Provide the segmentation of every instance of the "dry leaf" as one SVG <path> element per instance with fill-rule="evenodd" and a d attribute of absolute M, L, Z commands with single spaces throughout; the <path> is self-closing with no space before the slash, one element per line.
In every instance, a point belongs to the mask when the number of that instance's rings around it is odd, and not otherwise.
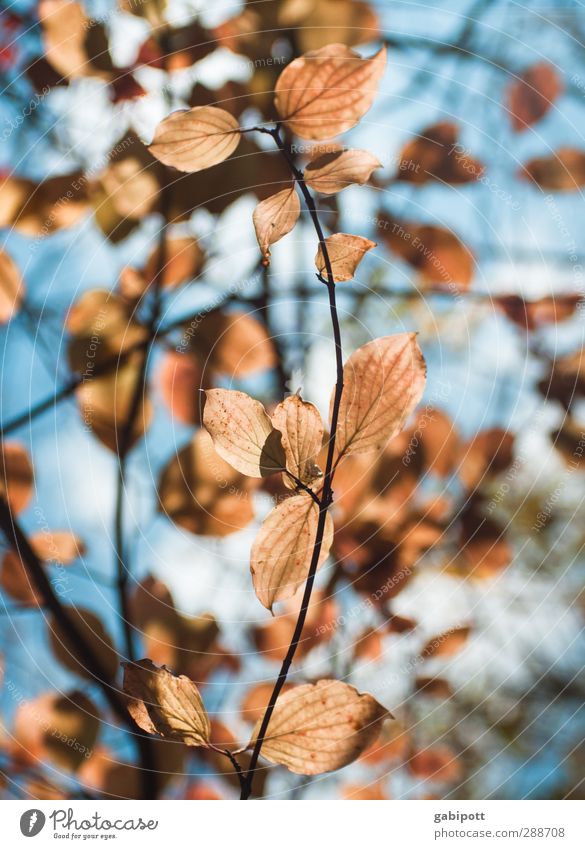
<path fill-rule="evenodd" d="M 212 389 L 205 392 L 206 399 L 203 417 L 204 425 L 211 436 L 217 453 L 238 471 L 252 477 L 264 477 L 286 469 L 286 460 L 281 442 L 281 435 L 274 427 L 262 404 L 244 393 L 236 390 Z"/>
<path fill-rule="evenodd" d="M 449 122 L 441 122 L 423 129 L 418 136 L 404 146 L 400 153 L 396 178 L 403 181 L 421 185 L 433 180 L 454 185 L 476 181 L 483 175 L 484 167 L 482 163 L 471 157 L 467 150 L 458 142 L 459 126 Z"/>
<path fill-rule="evenodd" d="M 422 650 L 420 655 L 422 659 L 428 659 L 432 657 L 449 657 L 459 652 L 466 644 L 470 634 L 471 630 L 468 626 L 465 626 L 452 629 L 436 636 L 429 640 Z"/>
<path fill-rule="evenodd" d="M 372 57 L 364 59 L 343 44 L 332 44 L 293 60 L 284 70 L 278 78 L 275 91 L 275 105 L 281 120 L 285 122 L 291 131 L 306 139 L 322 140 L 337 135 L 355 126 L 372 105 L 386 62 L 386 50 L 382 49 Z"/>
<path fill-rule="evenodd" d="M 300 201 L 294 185 L 289 188 L 283 190 L 260 202 L 256 207 L 253 214 L 253 221 L 259 246 L 263 254 L 268 254 L 270 246 L 278 241 L 293 229 L 300 215 Z"/>
<path fill-rule="evenodd" d="M 516 80 L 510 84 L 507 94 L 507 105 L 513 129 L 517 131 L 525 130 L 546 115 L 551 108 L 563 89 L 563 84 L 554 66 L 547 62 L 539 62 L 529 68 Z"/>
<path fill-rule="evenodd" d="M 289 472 L 304 483 L 308 485 L 323 475 L 316 463 L 317 457 L 322 447 L 323 439 L 323 423 L 319 412 L 315 406 L 309 402 L 303 401 L 297 394 L 288 397 L 277 406 L 272 416 L 272 422 L 274 426 L 282 435 L 282 444 L 286 457 L 286 467 Z M 285 484 L 292 488 L 296 486 L 285 473 L 283 476 Z"/>
<path fill-rule="evenodd" d="M 352 149 L 346 150 L 340 149 L 335 151 L 323 153 L 312 159 L 306 166 L 304 170 L 304 177 L 308 186 L 314 190 L 327 195 L 334 194 L 355 183 L 362 185 L 367 182 L 375 169 L 382 167 L 380 163 L 374 155 L 364 150 Z"/>
<path fill-rule="evenodd" d="M 585 152 L 576 148 L 561 147 L 552 156 L 535 158 L 526 163 L 521 172 L 524 177 L 531 180 L 540 188 L 551 191 L 576 191 L 585 185 Z"/>
<path fill-rule="evenodd" d="M 392 221 L 382 214 L 379 220 L 387 243 L 394 252 L 419 272 L 425 282 L 447 288 L 453 293 L 456 283 L 458 289 L 466 289 L 473 279 L 475 264 L 473 254 L 455 234 L 446 228 L 429 225 L 421 225 L 408 222 Z"/>
<path fill-rule="evenodd" d="M 0 251 L 0 323 L 7 323 L 20 306 L 24 297 L 24 285 L 19 271 L 16 265 L 9 255 L 4 251 Z"/>
<path fill-rule="evenodd" d="M 18 513 L 25 509 L 29 503 L 32 495 L 34 481 L 32 464 L 26 451 L 23 446 L 16 442 L 6 442 L 1 444 L 0 467 L 0 494 L 8 501 L 11 511 Z"/>
<path fill-rule="evenodd" d="M 376 243 L 368 239 L 358 236 L 342 233 L 338 233 L 324 239 L 331 264 L 333 278 L 337 283 L 352 279 L 358 266 L 362 260 L 366 252 L 375 247 Z M 320 246 L 314 261 L 321 276 L 328 279 L 328 272 L 322 247 Z"/>
<path fill-rule="evenodd" d="M 164 738 L 179 741 L 189 746 L 205 747 L 209 744 L 210 734 L 210 722 L 198 690 L 194 682 L 185 676 L 176 676 L 164 667 L 158 668 L 148 658 L 134 663 L 125 663 L 123 690 L 129 697 L 128 710 L 139 727 L 151 734 L 158 734 Z"/>
<path fill-rule="evenodd" d="M 319 507 L 309 495 L 303 494 L 288 498 L 272 510 L 264 521 L 254 541 L 251 552 L 251 571 L 256 594 L 260 601 L 267 609 L 272 610 L 273 604 L 291 597 L 307 578 L 315 544 L 319 512 Z M 327 513 L 318 565 L 323 564 L 332 545 L 334 529 L 331 515 Z"/>
<path fill-rule="evenodd" d="M 344 387 L 340 406 L 336 438 L 337 451 L 339 455 L 382 450 L 389 440 L 398 434 L 421 398 L 425 386 L 426 366 L 414 333 L 403 333 L 376 339 L 361 347 L 350 356 L 344 367 Z"/>
<path fill-rule="evenodd" d="M 174 167 L 181 171 L 193 173 L 205 169 L 222 162 L 230 156 L 238 146 L 241 136 L 238 130 L 238 122 L 228 111 L 212 106 L 202 106 L 186 111 L 179 111 L 171 114 L 158 125 L 153 141 L 149 148 L 150 152 L 163 163 Z"/>
<path fill-rule="evenodd" d="M 118 668 L 118 656 L 111 639 L 98 617 L 93 613 L 83 608 L 67 606 L 66 611 L 67 615 L 81 636 L 85 643 L 90 645 L 94 653 L 98 656 L 105 673 L 112 681 Z M 83 677 L 93 681 L 94 677 L 92 671 L 86 668 L 83 662 L 78 656 L 78 645 L 72 642 L 69 635 L 56 620 L 52 619 L 49 622 L 49 639 L 54 656 L 69 670 Z"/>
<path fill-rule="evenodd" d="M 340 769 L 358 758 L 373 742 L 380 732 L 383 721 L 392 715 L 369 694 L 361 694 L 348 684 L 333 680 L 321 680 L 314 684 L 307 684 L 296 687 L 279 698 L 270 721 L 261 754 L 270 762 L 284 765 L 292 772 L 304 775 L 315 775 Z M 259 731 L 259 723 L 255 728 L 250 746 L 252 746 Z"/>

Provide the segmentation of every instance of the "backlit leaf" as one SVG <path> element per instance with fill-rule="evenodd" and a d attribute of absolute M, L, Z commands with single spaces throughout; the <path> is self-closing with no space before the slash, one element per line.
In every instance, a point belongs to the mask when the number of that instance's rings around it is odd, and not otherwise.
<path fill-rule="evenodd" d="M 253 221 L 259 246 L 263 254 L 267 253 L 270 246 L 278 241 L 293 229 L 300 214 L 300 201 L 294 185 L 260 202 L 256 207 L 253 214 Z"/>
<path fill-rule="evenodd" d="M 356 183 L 361 185 L 367 182 L 375 169 L 382 167 L 380 163 L 374 155 L 364 150 L 351 149 L 347 150 L 340 149 L 333 152 L 328 152 L 318 155 L 307 164 L 304 170 L 304 178 L 309 187 L 323 194 L 333 194 L 342 190 L 348 186 Z"/>
<path fill-rule="evenodd" d="M 291 131 L 303 138 L 319 140 L 337 135 L 355 126 L 372 105 L 386 62 L 386 52 L 384 48 L 367 60 L 343 44 L 331 44 L 293 60 L 279 76 L 276 86 L 275 104 L 279 115 Z"/>
<path fill-rule="evenodd" d="M 343 233 L 337 233 L 325 239 L 325 243 L 331 264 L 333 278 L 337 283 L 352 279 L 358 266 L 367 252 L 376 246 L 375 242 L 362 237 Z M 321 276 L 328 277 L 328 272 L 324 253 L 320 245 L 314 261 Z"/>
<path fill-rule="evenodd" d="M 307 577 L 315 544 L 319 512 L 318 506 L 309 495 L 303 494 L 287 498 L 270 512 L 261 527 L 253 543 L 251 554 L 251 569 L 255 592 L 260 601 L 270 611 L 275 602 L 291 598 Z M 329 513 L 326 518 L 319 560 L 319 566 L 325 561 L 333 541 L 333 522 Z"/>
<path fill-rule="evenodd" d="M 426 377 L 426 366 L 414 333 L 403 333 L 376 339 L 361 347 L 350 356 L 344 367 L 344 387 L 340 407 L 336 438 L 337 451 L 340 455 L 382 450 L 389 440 L 399 433 L 422 396 Z"/>
<path fill-rule="evenodd" d="M 176 676 L 164 667 L 157 668 L 148 658 L 137 662 L 124 664 L 124 691 L 129 697 L 128 710 L 140 728 L 151 734 L 158 734 L 165 738 L 179 741 L 189 746 L 202 747 L 208 746 L 210 735 L 210 723 L 198 689 L 193 681 L 185 676 Z"/>
<path fill-rule="evenodd" d="M 377 738 L 384 720 L 390 717 L 390 713 L 370 695 L 360 693 L 350 685 L 334 680 L 321 680 L 314 684 L 301 685 L 287 692 L 278 699 L 268 727 L 261 754 L 270 762 L 284 765 L 292 772 L 304 775 L 315 775 L 340 769 L 355 760 Z M 254 730 L 251 746 L 259 731 L 259 723 Z"/>
<path fill-rule="evenodd" d="M 264 477 L 282 470 L 286 467 L 286 460 L 281 442 L 281 435 L 274 427 L 262 404 L 244 393 L 236 390 L 213 389 L 205 391 L 206 399 L 203 417 L 203 423 L 213 440 L 215 448 L 219 454 L 239 472 L 254 477 Z"/>
<path fill-rule="evenodd" d="M 297 394 L 288 397 L 277 406 L 272 416 L 272 422 L 274 426 L 282 435 L 282 444 L 286 457 L 286 469 L 305 484 L 310 484 L 317 478 L 321 477 L 322 473 L 316 463 L 317 457 L 321 449 L 323 441 L 323 425 L 319 411 L 313 404 L 302 400 Z M 285 483 L 294 489 L 295 484 L 284 474 Z"/>
<path fill-rule="evenodd" d="M 150 152 L 163 163 L 185 172 L 195 172 L 208 168 L 225 160 L 234 152 L 239 143 L 241 136 L 238 130 L 238 122 L 228 111 L 212 106 L 202 106 L 186 111 L 179 111 L 171 114 L 158 125 L 153 141 L 149 148 Z"/>

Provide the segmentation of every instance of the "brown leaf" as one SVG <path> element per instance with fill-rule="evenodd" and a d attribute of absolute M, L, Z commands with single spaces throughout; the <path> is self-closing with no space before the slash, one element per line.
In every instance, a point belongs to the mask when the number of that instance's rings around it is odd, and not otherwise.
<path fill-rule="evenodd" d="M 270 698 L 274 688 L 274 683 L 259 683 L 250 688 L 242 701 L 240 710 L 244 721 L 254 724 L 261 720 L 269 703 Z M 294 685 L 286 682 L 281 690 L 281 695 L 294 688 Z"/>
<path fill-rule="evenodd" d="M 7 323 L 20 306 L 24 297 L 24 284 L 19 271 L 16 265 L 9 255 L 4 251 L 0 251 L 0 323 Z"/>
<path fill-rule="evenodd" d="M 459 779 L 462 774 L 461 764 L 456 755 L 449 746 L 437 745 L 414 753 L 408 763 L 409 770 L 417 779 L 441 782 L 453 782 Z"/>
<path fill-rule="evenodd" d="M 561 322 L 573 316 L 577 308 L 582 302 L 582 296 L 578 294 L 548 296 L 530 301 L 518 295 L 507 295 L 493 298 L 494 304 L 512 321 L 525 330 L 530 331 L 542 326 Z"/>
<path fill-rule="evenodd" d="M 26 451 L 23 446 L 16 442 L 6 442 L 1 444 L 0 469 L 0 493 L 6 498 L 11 509 L 14 513 L 18 513 L 25 509 L 29 503 L 32 495 L 34 481 L 32 464 Z"/>
<path fill-rule="evenodd" d="M 297 597 L 284 604 L 285 611 L 252 630 L 252 637 L 257 650 L 263 659 L 280 663 L 286 655 L 299 613 L 301 600 Z M 304 657 L 315 647 L 330 641 L 335 632 L 338 620 L 338 607 L 333 599 L 319 591 L 313 590 L 305 624 L 297 649 L 296 658 Z"/>
<path fill-rule="evenodd" d="M 377 245 L 376 243 L 368 239 L 358 236 L 342 233 L 338 233 L 324 239 L 331 264 L 333 278 L 337 283 L 352 279 L 358 266 L 367 252 Z M 322 247 L 320 246 L 314 261 L 321 277 L 328 277 L 328 272 Z"/>
<path fill-rule="evenodd" d="M 157 380 L 162 399 L 175 419 L 191 426 L 200 424 L 201 404 L 200 391 L 203 374 L 202 368 L 197 358 L 171 350 L 164 354 L 157 373 Z"/>
<path fill-rule="evenodd" d="M 31 546 L 39 558 L 44 561 L 68 565 L 84 552 L 84 546 L 80 539 L 70 532 L 44 531 L 37 534 L 31 535 L 29 539 Z M 0 574 L 0 585 L 14 599 L 25 605 L 42 604 L 42 598 L 31 581 L 24 563 L 16 551 L 7 551 L 3 558 Z"/>
<path fill-rule="evenodd" d="M 141 393 L 138 408 L 135 412 L 133 402 L 135 391 L 142 374 L 140 363 L 128 360 L 125 364 L 117 369 L 114 373 L 87 380 L 78 387 L 76 395 L 85 426 L 93 431 L 96 437 L 113 452 L 117 453 L 130 447 L 140 440 L 150 425 L 153 415 L 153 406 L 145 391 Z M 132 429 L 126 442 L 126 432 L 131 414 L 133 414 Z"/>
<path fill-rule="evenodd" d="M 547 62 L 539 62 L 529 68 L 517 79 L 512 82 L 508 88 L 506 100 L 512 126 L 515 131 L 523 131 L 534 124 L 547 114 L 563 90 L 563 84 L 554 66 Z"/>
<path fill-rule="evenodd" d="M 99 658 L 106 674 L 113 681 L 118 667 L 118 655 L 109 636 L 99 618 L 93 613 L 83 608 L 67 606 L 66 611 L 67 615 L 85 642 L 90 645 Z M 69 670 L 89 680 L 94 680 L 93 674 L 78 656 L 78 645 L 72 641 L 69 635 L 55 619 L 50 619 L 49 624 L 49 639 L 54 656 Z"/>
<path fill-rule="evenodd" d="M 86 44 L 88 21 L 81 4 L 67 0 L 42 0 L 39 4 L 39 17 L 42 29 L 42 39 L 46 58 L 51 65 L 63 78 L 72 79 L 89 75 L 91 71 Z"/>
<path fill-rule="evenodd" d="M 195 279 L 200 273 L 204 259 L 204 253 L 198 241 L 191 237 L 175 237 L 166 239 L 165 256 L 165 263 L 161 278 L 162 286 L 166 288 L 174 288 L 182 284 Z M 144 273 L 148 281 L 154 281 L 158 269 L 160 252 L 157 246 L 152 252 L 147 262 Z"/>
<path fill-rule="evenodd" d="M 304 483 L 308 485 L 323 475 L 316 461 L 323 444 L 323 425 L 319 411 L 314 405 L 303 400 L 296 394 L 288 397 L 277 406 L 272 416 L 272 424 L 282 435 L 282 444 L 286 457 L 286 467 L 289 472 Z M 296 486 L 285 473 L 283 477 L 286 485 L 292 488 Z"/>
<path fill-rule="evenodd" d="M 447 122 L 441 122 L 425 129 L 402 149 L 399 156 L 397 179 L 419 185 L 435 180 L 443 183 L 462 184 L 478 180 L 484 172 L 484 166 L 477 160 L 471 157 L 467 151 L 458 143 L 459 129 L 457 125 Z"/>
<path fill-rule="evenodd" d="M 332 152 L 323 153 L 315 157 L 305 166 L 304 177 L 308 186 L 316 191 L 327 195 L 336 193 L 353 184 L 362 185 L 367 182 L 375 169 L 382 167 L 380 163 L 374 155 L 365 150 L 351 149 L 346 150 L 340 149 Z"/>
<path fill-rule="evenodd" d="M 462 482 L 470 492 L 482 484 L 490 481 L 493 477 L 509 468 L 513 461 L 515 439 L 514 434 L 501 428 L 491 428 L 477 434 L 462 448 L 458 471 Z"/>
<path fill-rule="evenodd" d="M 331 44 L 296 59 L 287 66 L 278 78 L 275 91 L 275 105 L 281 120 L 285 122 L 290 130 L 302 138 L 320 140 L 335 136 L 355 126 L 372 105 L 386 62 L 385 48 L 365 60 L 343 44 Z"/>
<path fill-rule="evenodd" d="M 173 457 L 162 472 L 158 490 L 160 509 L 176 524 L 192 533 L 222 537 L 240 530 L 248 525 L 254 514 L 251 496 L 253 490 L 257 485 L 257 481 L 239 473 L 219 456 L 215 449 L 211 438 L 205 429 L 200 429 L 192 440 Z"/>
<path fill-rule="evenodd" d="M 256 594 L 261 603 L 271 611 L 275 602 L 290 598 L 305 581 L 308 574 L 315 543 L 319 513 L 319 507 L 308 494 L 288 497 L 270 512 L 260 528 L 252 546 L 250 567 Z M 328 512 L 326 519 L 319 560 L 321 566 L 326 559 L 333 541 L 333 522 Z"/>
<path fill-rule="evenodd" d="M 419 695 L 439 699 L 449 699 L 453 694 L 451 686 L 447 680 L 442 678 L 438 678 L 418 677 L 415 681 L 414 687 Z"/>
<path fill-rule="evenodd" d="M 176 676 L 164 667 L 158 668 L 148 658 L 134 663 L 125 663 L 123 690 L 129 697 L 128 710 L 140 728 L 150 734 L 158 734 L 164 738 L 179 741 L 188 746 L 205 747 L 209 744 L 210 734 L 210 722 L 198 690 L 194 682 L 185 676 Z"/>
<path fill-rule="evenodd" d="M 238 471 L 252 477 L 264 477 L 286 469 L 286 460 L 281 442 L 281 435 L 274 427 L 262 404 L 244 393 L 236 390 L 212 389 L 205 392 L 206 399 L 203 417 L 203 423 L 212 438 L 217 452 Z"/>
<path fill-rule="evenodd" d="M 389 799 L 384 787 L 383 781 L 378 781 L 368 785 L 355 785 L 351 784 L 343 786 L 343 799 L 350 801 L 356 800 L 361 801 L 381 801 Z"/>
<path fill-rule="evenodd" d="M 242 377 L 274 367 L 277 361 L 274 344 L 268 335 L 264 326 L 251 315 L 240 312 L 231 312 L 227 314 L 218 311 L 202 317 L 194 328 L 191 324 L 185 327 L 183 339 L 188 341 L 189 350 L 205 363 L 210 372 L 219 372 L 230 377 Z"/>
<path fill-rule="evenodd" d="M 354 644 L 353 655 L 353 660 L 365 660 L 371 662 L 377 661 L 383 655 L 383 644 L 381 632 L 373 628 L 369 628 L 361 633 L 356 640 Z"/>
<path fill-rule="evenodd" d="M 300 215 L 300 201 L 294 185 L 260 202 L 256 207 L 253 214 L 253 221 L 259 246 L 264 256 L 269 252 L 269 247 L 278 241 L 293 229 Z"/>
<path fill-rule="evenodd" d="M 585 152 L 574 148 L 562 147 L 549 157 L 533 158 L 524 165 L 521 173 L 524 178 L 531 180 L 540 188 L 551 191 L 576 191 L 585 185 Z"/>
<path fill-rule="evenodd" d="M 76 771 L 91 754 L 97 738 L 100 723 L 98 707 L 79 690 L 67 694 L 45 693 L 30 701 L 20 702 L 16 711 L 14 723 L 14 755 L 20 760 L 30 763 L 49 761 L 70 771 Z"/>
<path fill-rule="evenodd" d="M 370 695 L 360 693 L 348 684 L 333 680 L 321 680 L 314 684 L 306 684 L 294 688 L 278 699 L 268 727 L 261 754 L 270 762 L 284 765 L 292 772 L 304 775 L 315 775 L 340 769 L 355 760 L 377 738 L 384 720 L 390 717 L 390 713 Z M 250 746 L 254 743 L 259 730 L 259 723 L 255 728 Z"/>
<path fill-rule="evenodd" d="M 99 289 L 85 291 L 70 309 L 66 321 L 66 328 L 71 335 L 68 347 L 68 357 L 71 368 L 88 378 L 94 377 L 95 368 L 115 361 L 116 357 L 126 352 L 146 339 L 147 331 L 137 323 L 132 307 L 120 295 Z"/>
<path fill-rule="evenodd" d="M 475 264 L 473 254 L 452 231 L 432 225 L 420 225 L 409 222 L 392 221 L 382 215 L 380 219 L 388 245 L 396 254 L 418 271 L 426 282 L 453 290 L 455 283 L 458 289 L 466 289 L 473 279 Z"/>
<path fill-rule="evenodd" d="M 228 111 L 212 106 L 205 106 L 172 113 L 159 124 L 149 150 L 160 161 L 181 171 L 193 173 L 220 163 L 229 157 L 237 148 L 241 137 L 238 131 L 238 122 Z"/>
<path fill-rule="evenodd" d="M 390 440 L 399 433 L 422 396 L 426 378 L 426 366 L 414 333 L 402 333 L 373 340 L 356 350 L 344 365 L 344 387 L 340 406 L 336 438 L 336 447 L 339 455 L 381 451 Z"/>
<path fill-rule="evenodd" d="M 350 46 L 370 42 L 379 37 L 379 22 L 377 13 L 368 3 L 351 0 L 320 0 L 316 3 L 296 0 L 289 0 L 283 4 L 279 4 L 279 14 L 278 23 L 286 28 L 294 25 L 301 51 L 316 50 L 332 42 L 339 42 Z"/>
<path fill-rule="evenodd" d="M 462 650 L 468 640 L 471 630 L 469 626 L 463 626 L 454 628 L 438 635 L 429 640 L 422 650 L 420 655 L 422 659 L 427 659 L 437 657 L 450 657 Z"/>

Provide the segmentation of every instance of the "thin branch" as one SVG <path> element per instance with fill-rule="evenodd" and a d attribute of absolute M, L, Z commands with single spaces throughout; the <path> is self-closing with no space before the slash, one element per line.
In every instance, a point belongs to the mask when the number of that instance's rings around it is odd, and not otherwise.
<path fill-rule="evenodd" d="M 272 130 L 263 130 L 271 135 L 288 164 L 292 174 L 303 196 L 317 235 L 325 263 L 327 275 L 326 282 L 335 346 L 337 375 L 332 412 L 331 426 L 321 499 L 319 501 L 319 514 L 312 556 L 299 613 L 292 637 L 260 726 L 242 788 L 241 799 L 246 801 L 251 795 L 254 776 L 261 751 L 278 697 L 287 679 L 288 673 L 300 642 L 308 611 L 321 551 L 328 508 L 331 504 L 333 495 L 332 488 L 336 432 L 343 387 L 343 361 L 340 326 L 337 311 L 335 285 L 331 262 L 313 198 L 305 183 L 303 175 L 296 166 L 289 150 L 282 140 L 278 125 Z"/>

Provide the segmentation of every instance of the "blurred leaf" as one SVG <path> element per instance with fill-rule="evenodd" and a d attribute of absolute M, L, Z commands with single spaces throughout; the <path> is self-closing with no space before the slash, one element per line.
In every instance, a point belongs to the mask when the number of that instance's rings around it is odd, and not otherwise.
<path fill-rule="evenodd" d="M 521 176 L 526 179 L 531 180 L 542 189 L 550 191 L 576 191 L 585 185 L 585 152 L 574 148 L 561 147 L 552 155 L 547 157 L 533 158 L 523 166 Z"/>
<path fill-rule="evenodd" d="M 451 657 L 461 651 L 467 643 L 471 630 L 469 626 L 462 626 L 453 628 L 434 637 L 426 643 L 419 656 L 424 660 L 437 657 Z"/>
<path fill-rule="evenodd" d="M 506 95 L 506 103 L 512 126 L 515 131 L 523 131 L 537 122 L 547 114 L 563 90 L 563 84 L 554 66 L 544 61 L 535 64 L 523 72 L 521 76 L 509 85 Z"/>
<path fill-rule="evenodd" d="M 475 270 L 475 263 L 473 255 L 454 233 L 444 228 L 432 225 L 420 225 L 409 222 L 393 221 L 382 214 L 381 221 L 385 240 L 390 248 L 407 263 L 420 272 L 423 279 L 426 283 L 443 287 L 456 292 L 461 289 L 466 290 L 472 281 Z"/>
<path fill-rule="evenodd" d="M 19 513 L 27 507 L 32 496 L 34 479 L 32 465 L 27 452 L 21 444 L 16 442 L 2 442 L 1 449 L 0 492 L 7 501 L 12 512 Z"/>
<path fill-rule="evenodd" d="M 459 127 L 455 124 L 447 122 L 440 122 L 422 130 L 418 136 L 404 146 L 399 155 L 397 179 L 419 185 L 432 181 L 457 185 L 476 181 L 484 174 L 484 167 L 480 162 L 472 157 L 458 141 Z"/>
<path fill-rule="evenodd" d="M 100 620 L 95 614 L 84 608 L 67 606 L 66 611 L 68 617 L 79 633 L 85 643 L 90 645 L 93 651 L 99 658 L 102 666 L 109 679 L 114 680 L 118 666 L 118 656 L 111 639 Z M 71 641 L 69 634 L 64 630 L 59 622 L 52 618 L 48 620 L 49 640 L 53 652 L 58 661 L 69 670 L 93 682 L 94 678 L 93 672 L 86 668 L 79 656 L 79 646 Z"/>
<path fill-rule="evenodd" d="M 4 251 L 0 250 L 0 324 L 7 323 L 18 310 L 24 298 L 25 292 L 24 283 L 22 279 L 18 268 L 9 255 Z"/>

